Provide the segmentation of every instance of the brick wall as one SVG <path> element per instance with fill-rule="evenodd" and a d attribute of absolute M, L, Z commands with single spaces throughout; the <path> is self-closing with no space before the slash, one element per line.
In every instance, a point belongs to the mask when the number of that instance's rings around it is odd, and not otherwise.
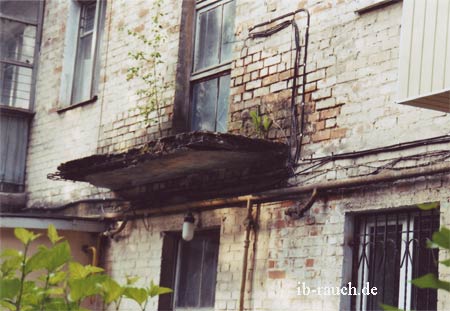
<path fill-rule="evenodd" d="M 292 33 L 289 28 L 267 39 L 247 40 L 248 27 L 305 6 L 310 10 L 311 18 L 307 68 L 305 136 L 302 157 L 309 158 L 393 144 L 447 134 L 450 130 L 449 116 L 443 113 L 395 105 L 401 12 L 402 2 L 360 16 L 354 13 L 357 1 L 266 1 L 236 0 L 236 41 L 231 73 L 229 132 L 255 136 L 248 113 L 257 109 L 272 116 L 280 128 L 272 127 L 268 138 L 284 141 L 290 127 L 289 99 L 292 82 Z M 55 111 L 65 103 L 58 103 L 68 3 L 63 1 L 47 0 L 37 86 L 36 115 L 32 125 L 27 168 L 27 190 L 30 195 L 30 206 L 52 207 L 81 198 L 112 195 L 105 190 L 94 188 L 86 184 L 47 180 L 46 175 L 55 171 L 60 163 L 96 153 L 109 153 L 122 151 L 159 136 L 157 127 L 146 127 L 136 105 L 141 101 L 136 94 L 139 84 L 125 81 L 126 69 L 131 65 L 127 53 L 138 44 L 118 28 L 133 29 L 142 33 L 151 27 L 150 14 L 151 1 L 108 0 L 102 54 L 102 69 L 97 102 L 60 113 Z M 252 280 L 249 284 L 246 305 L 248 310 L 338 310 L 340 297 L 297 296 L 297 282 L 305 282 L 311 286 L 339 286 L 342 280 L 345 213 L 352 211 L 372 210 L 408 206 L 438 200 L 441 204 L 442 224 L 450 225 L 448 209 L 450 205 L 449 178 L 445 177 L 424 178 L 321 196 L 307 216 L 299 221 L 284 217 L 284 210 L 294 204 L 306 202 L 307 196 L 297 200 L 263 205 L 257 245 Z M 108 268 L 115 277 L 124 278 L 126 274 L 140 274 L 145 280 L 159 281 L 162 243 L 161 232 L 181 229 L 183 214 L 173 216 L 148 219 L 148 230 L 141 221 L 134 221 L 110 246 L 107 254 Z M 236 310 L 239 297 L 245 210 L 231 207 L 222 210 L 202 212 L 203 227 L 221 226 L 221 239 L 216 291 L 216 310 Z M 385 153 L 348 160 L 333 161 L 312 172 L 308 171 L 291 180 L 292 184 L 303 184 L 370 174 L 372 169 L 398 157 L 434 151 L 448 150 L 448 144 L 413 148 L 403 152 Z M 163 130 L 165 135 L 172 133 L 171 128 L 181 6 L 180 1 L 166 0 L 163 9 L 167 14 L 163 23 L 168 36 L 167 46 L 163 53 L 165 62 L 161 69 L 171 86 L 164 95 L 165 100 Z M 445 298 L 440 296 L 439 310 L 450 309 Z M 450 271 L 440 266 L 440 274 L 449 280 Z M 416 160 L 399 164 L 405 166 L 420 163 Z M 299 171 L 312 164 L 302 161 Z"/>
<path fill-rule="evenodd" d="M 420 202 L 439 201 L 441 205 L 441 225 L 450 225 L 447 209 L 450 207 L 450 193 L 447 189 L 450 184 L 448 176 L 415 181 L 414 196 L 411 195 L 411 183 L 408 191 L 399 191 L 398 187 L 392 187 L 384 185 L 350 192 L 319 197 L 308 216 L 294 221 L 283 214 L 287 208 L 305 201 L 306 196 L 294 201 L 277 202 L 262 205 L 255 253 L 253 250 L 255 237 L 251 234 L 249 265 L 245 305 L 246 310 L 283 311 L 303 309 L 308 310 L 339 310 L 342 296 L 320 296 L 316 295 L 302 296 L 297 294 L 298 282 L 303 282 L 312 288 L 319 286 L 340 286 L 343 281 L 344 257 L 344 233 L 346 213 L 365 210 L 394 209 L 399 207 L 412 206 Z M 145 219 L 145 226 L 142 220 L 132 222 L 116 239 L 111 241 L 107 261 L 107 267 L 116 278 L 123 281 L 129 273 L 142 276 L 142 284 L 159 280 L 161 269 L 162 234 L 166 231 L 180 230 L 184 214 Z M 244 222 L 246 215 L 245 209 L 236 207 L 194 214 L 201 219 L 202 228 L 220 226 L 220 243 L 216 290 L 215 310 L 237 310 L 239 298 L 245 230 Z M 450 306 L 444 292 L 439 297 L 439 310 L 447 310 Z M 447 280 L 450 276 L 450 270 L 441 265 L 439 269 L 441 277 Z M 122 310 L 133 310 L 133 303 L 129 302 Z M 152 303 L 151 309 L 156 308 L 157 298 Z M 450 255 L 440 252 L 440 258 Z"/>

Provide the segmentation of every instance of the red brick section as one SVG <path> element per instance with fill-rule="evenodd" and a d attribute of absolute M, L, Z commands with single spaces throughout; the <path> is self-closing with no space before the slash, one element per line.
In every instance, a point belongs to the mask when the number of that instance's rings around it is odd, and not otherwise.
<path fill-rule="evenodd" d="M 286 272 L 283 270 L 270 270 L 272 271 L 268 271 L 268 275 L 270 279 L 284 279 L 286 276 Z"/>
<path fill-rule="evenodd" d="M 314 259 L 306 259 L 305 264 L 306 267 L 313 267 L 314 265 Z"/>

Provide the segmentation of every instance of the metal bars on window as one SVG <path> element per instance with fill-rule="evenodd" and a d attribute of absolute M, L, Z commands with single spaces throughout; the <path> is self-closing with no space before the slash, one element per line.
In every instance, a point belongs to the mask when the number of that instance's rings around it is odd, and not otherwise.
<path fill-rule="evenodd" d="M 431 239 L 432 234 L 439 229 L 439 210 L 424 211 L 418 210 L 409 210 L 405 211 L 358 215 L 356 218 L 354 246 L 353 251 L 353 281 L 357 286 L 360 293 L 364 286 L 377 287 L 378 291 L 377 295 L 365 296 L 366 295 L 353 296 L 353 309 L 360 310 L 381 310 L 380 303 L 395 306 L 407 310 L 435 310 L 437 306 L 437 295 L 436 290 L 428 289 L 420 289 L 412 286 L 411 280 L 428 273 L 437 273 L 437 260 L 438 254 L 437 250 L 427 248 L 427 241 Z"/>

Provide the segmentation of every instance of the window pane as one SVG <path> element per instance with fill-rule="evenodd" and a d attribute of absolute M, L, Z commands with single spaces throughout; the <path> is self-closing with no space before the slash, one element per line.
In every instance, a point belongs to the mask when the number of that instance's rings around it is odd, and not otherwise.
<path fill-rule="evenodd" d="M 25 167 L 25 161 L 27 144 L 28 130 L 28 119 L 23 117 L 4 114 L 2 113 L 0 117 L 0 192 L 19 192 L 23 190 Z"/>
<path fill-rule="evenodd" d="M 0 20 L 0 34 L 1 50 L 0 55 L 2 59 L 18 61 L 33 65 L 34 59 L 34 53 L 36 37 L 36 27 L 29 25 L 4 19 Z"/>
<path fill-rule="evenodd" d="M 231 61 L 232 57 L 232 46 L 234 39 L 234 32 L 235 10 L 235 0 L 224 5 L 223 24 L 222 42 L 221 57 L 221 63 L 227 62 Z"/>
<path fill-rule="evenodd" d="M 194 84 L 193 89 L 193 130 L 215 131 L 216 109 L 218 86 L 217 87 L 218 79 L 216 78 L 209 80 L 205 81 Z"/>
<path fill-rule="evenodd" d="M 227 132 L 228 111 L 229 103 L 230 81 L 230 75 L 220 77 L 219 88 L 219 94 L 217 112 L 217 119 L 216 132 Z"/>
<path fill-rule="evenodd" d="M 1 104 L 11 106 L 27 109 L 29 108 L 29 104 L 31 91 L 32 73 L 32 69 L 4 63 L 0 63 L 0 79 L 1 87 L 0 91 L 1 99 Z"/>
<path fill-rule="evenodd" d="M 386 245 L 385 242 L 385 226 L 377 226 L 376 235 L 374 226 L 370 230 L 370 245 L 371 247 L 369 255 L 369 277 L 368 281 L 371 287 L 375 287 L 380 290 L 376 296 L 368 295 L 368 305 L 371 310 L 383 310 L 378 306 L 382 303 L 394 306 L 398 305 L 398 291 L 397 287 L 399 274 L 395 272 L 400 270 L 400 268 L 401 238 L 402 226 L 388 225 L 387 228 Z"/>
<path fill-rule="evenodd" d="M 203 68 L 218 64 L 219 64 L 220 35 L 221 31 L 222 11 L 222 6 L 219 6 L 208 11 L 200 12 L 197 15 L 196 44 L 195 42 L 194 72 Z"/>
<path fill-rule="evenodd" d="M 92 61 L 93 63 L 92 54 L 92 33 L 80 39 L 78 49 L 77 57 L 75 65 L 75 70 L 72 103 L 78 103 L 90 99 L 91 94 L 92 72 Z"/>
<path fill-rule="evenodd" d="M 32 0 L 19 0 L 21 1 L 13 0 L 0 0 L 0 12 L 5 15 L 22 20 L 26 20 L 32 22 L 37 23 L 38 19 L 38 14 L 40 3 L 42 1 Z"/>
<path fill-rule="evenodd" d="M 83 6 L 82 10 L 81 25 L 81 33 L 82 35 L 93 30 L 94 28 L 95 18 L 96 6 L 95 2 Z"/>
<path fill-rule="evenodd" d="M 180 251 L 180 261 L 178 271 L 177 299 L 176 304 L 179 307 L 195 307 L 199 306 L 199 296 L 201 279 L 201 275 L 203 244 L 203 240 L 194 238 L 191 242 L 180 241 L 181 250 Z"/>
<path fill-rule="evenodd" d="M 217 262 L 219 245 L 219 241 L 218 236 L 210 239 L 205 239 L 204 244 L 204 251 L 203 266 L 202 275 L 201 292 L 200 307 L 214 307 L 215 293 L 216 280 L 217 268 Z"/>

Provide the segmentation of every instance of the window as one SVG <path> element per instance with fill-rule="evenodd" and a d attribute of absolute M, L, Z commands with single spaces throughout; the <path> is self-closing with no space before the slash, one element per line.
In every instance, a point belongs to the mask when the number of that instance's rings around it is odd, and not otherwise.
<path fill-rule="evenodd" d="M 437 291 L 430 289 L 422 289 L 412 286 L 410 280 L 428 273 L 437 273 L 437 261 L 438 253 L 436 249 L 430 249 L 426 247 L 427 241 L 431 239 L 432 233 L 439 229 L 439 211 L 426 211 L 414 210 L 380 214 L 369 214 L 356 216 L 355 233 L 355 245 L 353 263 L 353 284 L 357 284 L 358 291 L 361 292 L 363 286 L 368 282 L 370 287 L 377 287 L 377 295 L 369 296 L 362 295 L 358 296 L 352 296 L 353 309 L 360 310 L 382 310 L 379 304 L 383 303 L 407 310 L 437 310 Z"/>
<path fill-rule="evenodd" d="M 230 84 L 230 74 L 232 55 L 232 43 L 234 39 L 234 29 L 235 1 L 196 1 L 196 14 L 192 71 L 190 79 L 191 83 L 191 126 L 192 130 L 202 130 L 222 132 L 227 132 L 228 103 Z"/>
<path fill-rule="evenodd" d="M 1 43 L 0 50 L 0 84 L 1 82 L 0 94 L 1 104 L 8 106 L 29 109 L 32 102 L 33 84 L 33 70 L 35 63 L 36 46 L 38 45 L 38 35 L 39 15 L 42 2 L 38 1 L 0 1 L 0 12 L 1 16 L 0 23 L 0 39 Z"/>
<path fill-rule="evenodd" d="M 95 99 L 97 91 L 99 71 L 100 71 L 99 60 L 100 51 L 99 47 L 102 35 L 104 25 L 106 1 L 102 0 L 72 0 L 70 8 L 66 34 L 65 50 L 61 100 L 63 104 L 69 103 L 72 105 L 81 103 Z"/>
<path fill-rule="evenodd" d="M 24 192 L 24 186 L 26 153 L 27 149 L 29 121 L 32 117 L 38 49 L 40 42 L 40 36 L 42 20 L 43 1 L 2 1 L 0 3 L 0 147 L 0 192 Z"/>
<path fill-rule="evenodd" d="M 163 252 L 161 270 L 161 276 L 160 285 L 175 288 L 174 295 L 164 295 L 159 297 L 159 311 L 178 310 L 214 310 L 216 277 L 218 256 L 220 230 L 206 230 L 196 232 L 193 240 L 189 242 L 183 241 L 179 234 L 166 234 L 163 245 Z"/>

